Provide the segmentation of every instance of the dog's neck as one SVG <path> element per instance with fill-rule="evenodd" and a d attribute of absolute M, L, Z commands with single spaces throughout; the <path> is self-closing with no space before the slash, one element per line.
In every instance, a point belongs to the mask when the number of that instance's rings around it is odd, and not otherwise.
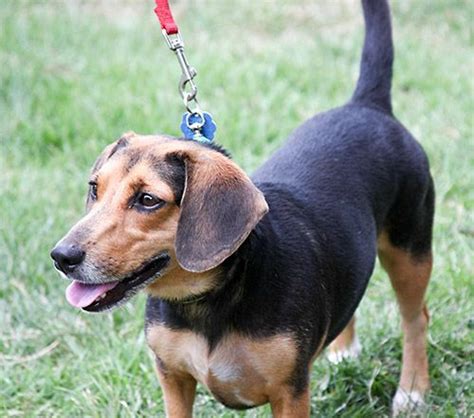
<path fill-rule="evenodd" d="M 149 303 L 147 316 L 149 321 L 157 320 L 174 329 L 190 330 L 204 336 L 212 349 L 223 336 L 230 332 L 235 332 L 250 335 L 257 332 L 259 336 L 271 335 L 282 330 L 279 324 L 285 323 L 285 318 L 275 322 L 274 318 L 284 305 L 291 311 L 299 309 L 297 297 L 293 302 L 282 289 L 287 281 L 301 276 L 301 265 L 292 261 L 303 255 L 303 262 L 311 264 L 314 269 L 315 256 L 319 251 L 319 245 L 315 237 L 306 238 L 306 243 L 312 252 L 301 254 L 286 241 L 301 227 L 298 215 L 294 217 L 295 221 L 282 223 L 279 214 L 278 205 L 286 204 L 286 209 L 292 208 L 292 213 L 300 215 L 301 210 L 297 200 L 283 187 L 260 185 L 270 205 L 277 209 L 271 211 L 261 220 L 238 250 L 216 269 L 216 284 L 198 300 L 183 304 L 162 300 Z M 321 285 L 318 300 L 323 311 L 325 309 L 323 301 L 327 291 Z M 327 315 L 322 311 L 320 318 L 323 323 Z M 325 267 L 321 265 L 317 271 L 323 271 Z"/>
<path fill-rule="evenodd" d="M 190 299 L 182 301 L 168 301 L 162 300 L 163 307 L 166 312 L 166 317 L 171 317 L 178 327 L 186 328 L 203 335 L 207 338 L 211 346 L 217 342 L 225 333 L 237 327 L 241 314 L 247 310 L 249 303 L 245 296 L 248 289 L 250 276 L 248 273 L 250 264 L 252 272 L 258 271 L 265 253 L 267 237 L 259 232 L 260 227 L 258 225 L 238 250 L 221 265 L 216 271 L 215 287 L 203 294 L 194 296 Z"/>

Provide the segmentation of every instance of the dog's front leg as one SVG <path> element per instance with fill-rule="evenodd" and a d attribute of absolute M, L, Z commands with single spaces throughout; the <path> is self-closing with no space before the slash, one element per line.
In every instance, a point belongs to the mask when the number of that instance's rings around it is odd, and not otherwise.
<path fill-rule="evenodd" d="M 302 393 L 295 396 L 294 393 L 293 388 L 288 387 L 284 387 L 272 396 L 270 396 L 270 402 L 272 413 L 275 418 L 308 418 L 310 415 L 310 394 L 309 387 Z"/>
<path fill-rule="evenodd" d="M 164 398 L 166 415 L 169 418 L 192 418 L 193 402 L 194 402 L 196 386 L 196 380 L 190 375 L 172 373 L 164 368 L 157 358 L 156 365 L 157 374 L 162 389 Z"/>

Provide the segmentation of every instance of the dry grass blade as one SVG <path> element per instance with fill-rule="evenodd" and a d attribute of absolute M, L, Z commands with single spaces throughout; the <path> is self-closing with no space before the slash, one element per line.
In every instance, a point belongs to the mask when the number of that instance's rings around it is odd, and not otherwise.
<path fill-rule="evenodd" d="M 28 362 L 33 361 L 50 354 L 54 350 L 56 349 L 59 344 L 59 340 L 55 340 L 50 344 L 35 353 L 25 356 L 20 356 L 0 355 L 0 361 L 5 362 L 16 364 Z"/>

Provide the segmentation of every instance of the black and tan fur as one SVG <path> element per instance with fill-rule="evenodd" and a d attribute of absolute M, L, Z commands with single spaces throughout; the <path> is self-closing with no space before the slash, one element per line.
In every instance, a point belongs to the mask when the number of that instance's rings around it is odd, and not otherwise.
<path fill-rule="evenodd" d="M 131 296 L 137 290 L 125 288 L 130 278 L 140 277 L 149 295 L 146 312 L 147 341 L 156 358 L 156 368 L 163 391 L 168 417 L 191 417 L 197 381 L 207 386 L 217 399 L 231 408 L 248 408 L 269 402 L 276 417 L 305 417 L 309 415 L 309 374 L 313 361 L 326 345 L 334 354 L 349 355 L 355 343 L 354 314 L 372 273 L 377 254 L 389 275 L 399 303 L 404 334 L 403 363 L 399 389 L 394 400 L 394 412 L 422 402 L 429 385 L 426 343 L 428 312 L 423 301 L 432 266 L 431 241 L 434 206 L 434 188 L 425 154 L 421 147 L 391 113 L 390 92 L 393 53 L 388 5 L 385 0 L 362 0 L 367 28 L 359 80 L 353 98 L 344 106 L 316 116 L 301 125 L 268 161 L 250 179 L 221 148 L 164 136 L 143 136 L 130 133 L 105 149 L 92 171 L 93 192 L 88 201 L 88 213 L 52 251 L 57 265 L 71 279 L 94 284 L 122 279 L 124 298 L 106 300 L 84 309 L 98 311 L 109 308 Z M 144 192 L 157 197 L 164 203 L 151 212 L 136 204 L 136 195 Z"/>

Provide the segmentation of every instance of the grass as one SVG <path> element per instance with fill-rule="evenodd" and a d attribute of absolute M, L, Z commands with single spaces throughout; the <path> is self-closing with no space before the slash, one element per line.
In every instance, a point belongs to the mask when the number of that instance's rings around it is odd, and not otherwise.
<path fill-rule="evenodd" d="M 100 150 L 124 131 L 177 133 L 182 107 L 176 89 L 179 73 L 176 60 L 163 44 L 150 2 L 52 2 L 3 0 L 0 7 L 0 416 L 50 417 L 163 416 L 162 394 L 154 375 L 143 333 L 144 295 L 140 295 L 120 310 L 99 316 L 86 315 L 68 306 L 63 295 L 65 285 L 53 270 L 47 253 L 55 242 L 82 213 L 88 170 Z M 437 207 L 434 248 L 435 266 L 428 297 L 432 317 L 429 350 L 432 384 L 427 415 L 431 417 L 468 417 L 474 413 L 474 186 L 472 2 L 460 0 L 393 0 L 396 54 L 393 106 L 397 115 L 422 143 L 430 158 L 437 189 Z M 218 138 L 250 172 L 270 154 L 296 125 L 314 113 L 341 104 L 349 97 L 356 78 L 362 39 L 362 20 L 357 0 L 261 2 L 175 1 L 175 11 L 184 32 L 189 60 L 199 71 L 198 82 L 202 102 L 214 113 L 219 125 Z M 312 371 L 312 414 L 325 417 L 387 417 L 399 374 L 401 349 L 397 308 L 387 279 L 378 267 L 359 310 L 358 327 L 364 350 L 360 360 L 333 367 L 322 357 Z M 196 417 L 269 416 L 268 406 L 239 414 L 221 407 L 200 387 L 195 407 Z"/>

